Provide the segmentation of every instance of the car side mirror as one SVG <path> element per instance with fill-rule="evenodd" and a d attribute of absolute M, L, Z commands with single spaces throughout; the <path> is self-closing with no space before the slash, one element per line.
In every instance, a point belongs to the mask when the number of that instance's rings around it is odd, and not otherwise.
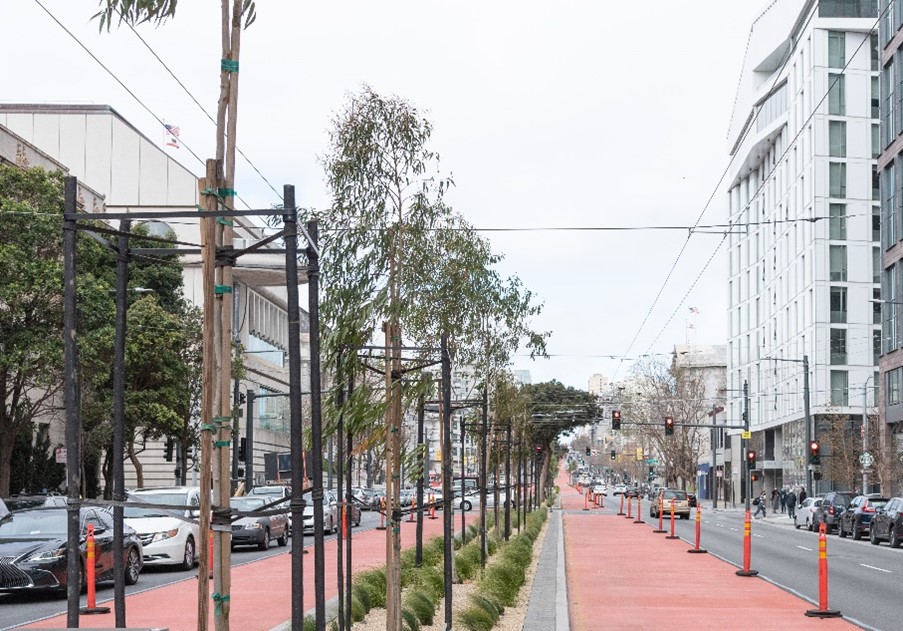
<path fill-rule="evenodd" d="M 198 510 L 194 510 L 190 511 L 190 516 L 194 518 L 199 518 L 200 516 L 200 511 Z"/>

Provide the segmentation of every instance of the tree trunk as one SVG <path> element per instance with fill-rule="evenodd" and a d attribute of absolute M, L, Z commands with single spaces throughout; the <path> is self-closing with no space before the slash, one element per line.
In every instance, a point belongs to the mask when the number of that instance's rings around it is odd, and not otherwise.
<path fill-rule="evenodd" d="M 135 469 L 136 477 L 136 488 L 142 488 L 144 485 L 143 470 L 143 466 L 138 458 L 137 454 L 135 451 L 133 439 L 127 442 L 127 450 L 129 459 Z"/>
<path fill-rule="evenodd" d="M 14 429 L 11 431 L 0 433 L 0 497 L 10 497 L 11 467 L 11 462 L 16 435 L 18 432 Z"/>

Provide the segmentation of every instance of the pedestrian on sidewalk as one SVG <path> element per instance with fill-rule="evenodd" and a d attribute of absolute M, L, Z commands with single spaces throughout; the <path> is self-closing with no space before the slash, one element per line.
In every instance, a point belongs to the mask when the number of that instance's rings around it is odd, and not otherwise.
<path fill-rule="evenodd" d="M 780 496 L 778 491 L 776 487 L 772 491 L 771 497 L 772 513 L 775 514 L 777 513 L 780 503 Z"/>
<path fill-rule="evenodd" d="M 756 510 L 753 516 L 754 518 L 758 517 L 761 511 L 763 518 L 767 516 L 767 498 L 764 489 L 759 496 L 753 500 L 753 504 L 756 505 Z"/>
<path fill-rule="evenodd" d="M 798 496 L 798 504 L 801 505 L 806 498 L 807 496 L 806 489 L 801 487 Z"/>
<path fill-rule="evenodd" d="M 786 507 L 787 489 L 785 488 L 780 490 L 780 498 L 781 512 L 782 514 L 786 512 Z"/>
<path fill-rule="evenodd" d="M 788 515 L 790 519 L 794 519 L 795 517 L 796 496 L 792 488 L 786 493 L 786 503 Z"/>

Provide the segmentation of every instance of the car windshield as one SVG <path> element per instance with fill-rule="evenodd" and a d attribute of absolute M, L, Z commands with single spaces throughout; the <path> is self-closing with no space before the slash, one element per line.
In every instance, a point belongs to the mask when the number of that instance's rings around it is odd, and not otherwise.
<path fill-rule="evenodd" d="M 876 510 L 882 508 L 887 504 L 889 500 L 885 498 L 871 498 L 866 502 L 868 507 Z"/>
<path fill-rule="evenodd" d="M 663 498 L 665 499 L 686 500 L 687 498 L 687 492 L 680 490 L 665 490 L 663 493 Z"/>
<path fill-rule="evenodd" d="M 237 497 L 231 499 L 231 506 L 240 511 L 251 511 L 258 510 L 266 504 L 267 500 L 263 498 L 247 497 Z"/>
<path fill-rule="evenodd" d="M 188 502 L 187 493 L 144 493 L 136 492 L 129 495 L 129 501 L 141 503 L 165 505 L 174 507 L 172 509 L 139 507 L 131 506 L 126 505 L 123 513 L 125 518 L 139 518 L 169 516 L 175 514 L 179 514 L 188 507 Z"/>
<path fill-rule="evenodd" d="M 41 535 L 66 536 L 67 530 L 67 514 L 65 510 L 51 510 L 47 511 L 27 511 L 11 513 L 0 522 L 0 537 L 5 537 L 27 535 Z"/>

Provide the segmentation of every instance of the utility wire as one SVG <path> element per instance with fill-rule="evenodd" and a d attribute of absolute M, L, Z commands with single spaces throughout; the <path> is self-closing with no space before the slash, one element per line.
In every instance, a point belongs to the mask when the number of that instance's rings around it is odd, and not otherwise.
<path fill-rule="evenodd" d="M 69 29 L 51 12 L 42 4 L 41 0 L 33 0 L 64 32 L 65 32 L 118 84 L 156 121 L 165 129 L 165 122 L 147 105 L 106 65 Z M 180 139 L 181 144 L 198 162 L 201 166 L 205 166 L 205 162 L 193 151 L 189 145 Z M 235 197 L 241 201 L 249 210 L 252 207 L 240 196 L 236 194 Z"/>
<path fill-rule="evenodd" d="M 192 93 L 161 58 L 156 52 L 127 20 L 125 23 L 131 31 L 147 49 L 153 57 L 157 60 L 188 96 L 215 126 L 217 122 Z M 236 144 L 236 150 L 253 170 L 273 192 L 282 203 L 282 195 L 247 156 Z"/>

